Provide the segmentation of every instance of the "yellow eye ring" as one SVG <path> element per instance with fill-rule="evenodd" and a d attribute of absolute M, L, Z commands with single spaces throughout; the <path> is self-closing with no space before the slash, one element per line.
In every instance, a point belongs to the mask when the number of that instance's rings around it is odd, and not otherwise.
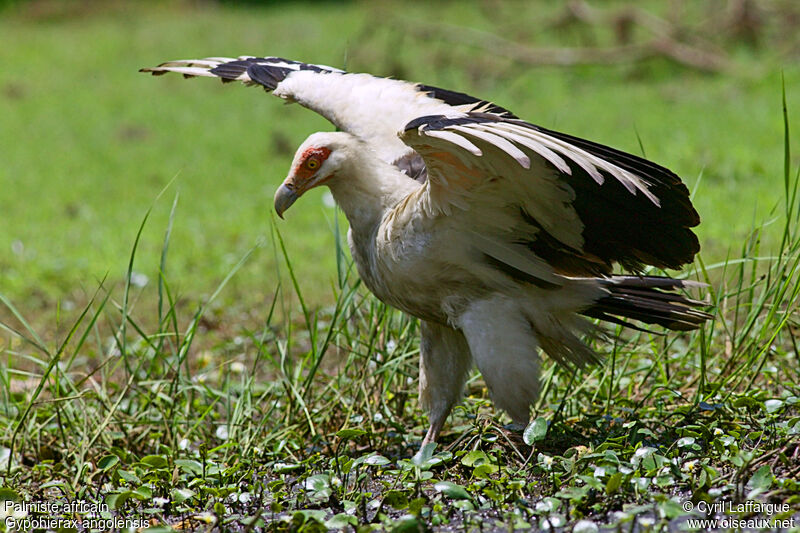
<path fill-rule="evenodd" d="M 306 161 L 305 166 L 310 170 L 315 170 L 319 168 L 320 167 L 320 163 L 317 159 L 311 158 Z"/>

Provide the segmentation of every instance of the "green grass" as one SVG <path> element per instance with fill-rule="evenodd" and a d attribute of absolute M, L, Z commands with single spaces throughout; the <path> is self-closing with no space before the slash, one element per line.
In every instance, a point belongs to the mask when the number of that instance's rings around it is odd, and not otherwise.
<path fill-rule="evenodd" d="M 785 72 L 790 107 L 800 108 L 800 70 L 766 51 L 734 50 L 736 69 L 730 75 L 711 76 L 656 61 L 637 66 L 561 68 L 534 68 L 514 65 L 483 50 L 431 40 L 419 44 L 409 36 L 397 47 L 398 31 L 390 29 L 409 20 L 431 20 L 431 13 L 420 4 L 402 12 L 353 4 L 296 4 L 268 7 L 187 7 L 133 4 L 51 17 L 7 10 L 0 17 L 5 50 L 0 71 L 0 144 L 3 148 L 0 188 L 5 193 L 0 218 L 0 268 L 3 291 L 24 307 L 41 311 L 59 300 L 79 307 L 100 278 L 117 284 L 123 277 L 130 229 L 159 192 L 170 180 L 181 194 L 171 264 L 179 294 L 207 294 L 238 258 L 256 243 L 268 244 L 253 255 L 224 298 L 225 304 L 241 301 L 246 309 L 272 299 L 276 261 L 270 250 L 272 193 L 285 176 L 295 147 L 310 133 L 331 126 L 308 110 L 284 105 L 260 90 L 176 77 L 151 78 L 136 71 L 167 59 L 222 54 L 267 53 L 337 65 L 384 74 L 396 74 L 490 98 L 534 122 L 640 153 L 639 138 L 649 157 L 677 171 L 698 194 L 696 203 L 704 221 L 698 231 L 709 261 L 723 260 L 732 244 L 745 238 L 754 221 L 764 219 L 779 200 L 780 181 L 780 74 Z M 298 275 L 315 304 L 327 303 L 334 272 L 332 222 L 334 211 L 324 206 L 321 191 L 310 194 L 283 225 L 290 255 L 296 259 Z M 511 12 L 488 19 L 477 3 L 467 8 L 460 2 L 439 4 L 436 14 L 449 22 L 498 31 L 508 21 L 519 38 L 541 44 L 579 44 L 574 32 L 545 31 L 527 36 Z M 155 205 L 152 224 L 142 236 L 139 271 L 155 281 L 160 234 L 170 209 L 167 201 Z M 531 6 L 529 20 L 548 20 L 554 9 Z"/>
<path fill-rule="evenodd" d="M 788 505 L 789 510 L 755 516 L 800 520 L 798 307 L 800 236 L 795 128 L 781 113 L 781 69 L 785 74 L 788 109 L 799 110 L 800 71 L 767 52 L 733 47 L 737 69 L 724 76 L 701 75 L 656 60 L 641 66 L 521 69 L 480 51 L 436 43 L 394 45 L 397 11 L 334 3 L 256 8 L 139 5 L 53 18 L 6 10 L 0 29 L 6 40 L 0 73 L 1 231 L 0 254 L 0 500 L 105 502 L 105 516 L 149 521 L 161 529 L 315 531 L 336 528 L 418 531 L 427 528 L 512 529 L 610 524 L 619 529 L 667 530 L 686 520 L 685 502 L 757 501 Z M 468 383 L 468 396 L 451 417 L 438 448 L 416 452 L 426 424 L 416 402 L 417 322 L 379 303 L 361 289 L 341 240 L 336 214 L 313 192 L 278 225 L 270 215 L 271 193 L 285 174 L 295 144 L 327 124 L 302 108 L 283 106 L 260 91 L 199 80 L 138 75 L 136 69 L 174 58 L 255 51 L 342 65 L 345 51 L 349 68 L 406 76 L 488 97 L 541 124 L 639 152 L 638 135 L 649 157 L 678 171 L 696 192 L 704 251 L 689 276 L 712 282 L 707 292 L 717 317 L 700 332 L 660 336 L 623 331 L 616 342 L 596 345 L 607 363 L 575 376 L 547 361 L 535 420 L 522 436 L 505 428 L 477 374 Z M 450 22 L 493 30 L 507 22 L 511 37 L 526 35 L 524 21 L 553 14 L 543 7 L 526 18 L 501 10 L 489 18 L 481 4 L 444 3 L 436 13 Z M 538 32 L 530 42 L 575 44 L 571 33 Z M 402 16 L 431 20 L 421 3 Z M 394 17 L 368 32 L 364 24 L 380 15 Z"/>
<path fill-rule="evenodd" d="M 3 325 L 9 339 L 0 373 L 4 498 L 20 501 L 87 501 L 105 505 L 100 518 L 151 521 L 156 531 L 217 526 L 221 530 L 321 531 L 338 529 L 419 531 L 429 527 L 521 529 L 605 524 L 660 530 L 676 527 L 689 517 L 683 505 L 770 503 L 779 511 L 732 513 L 734 519 L 798 520 L 800 484 L 797 457 L 800 452 L 800 370 L 797 358 L 800 252 L 796 196 L 800 179 L 791 173 L 787 188 L 793 200 L 780 216 L 784 237 L 782 250 L 770 261 L 757 260 L 758 249 L 749 245 L 718 269 L 719 282 L 707 290 L 717 318 L 697 333 L 681 335 L 622 334 L 615 343 L 596 346 L 608 363 L 576 376 L 548 361 L 543 375 L 544 391 L 533 422 L 522 436 L 504 428 L 505 418 L 495 413 L 479 376 L 469 381 L 467 398 L 455 411 L 437 449 L 427 448 L 412 457 L 425 425 L 414 400 L 417 351 L 417 323 L 360 292 L 341 243 L 335 247 L 341 273 L 332 295 L 336 305 L 317 311 L 292 303 L 300 286 L 278 288 L 275 300 L 261 310 L 262 328 L 213 342 L 211 305 L 225 282 L 193 313 L 182 313 L 174 299 L 168 275 L 151 289 L 154 307 L 137 305 L 141 293 L 127 282 L 117 303 L 102 287 L 64 335 L 48 342 L 21 316 Z M 162 240 L 161 261 L 169 273 L 173 211 Z M 129 275 L 137 265 L 140 228 L 129 256 Z M 290 278 L 296 279 L 292 258 L 279 247 Z M 154 330 L 145 324 L 159 317 Z"/>

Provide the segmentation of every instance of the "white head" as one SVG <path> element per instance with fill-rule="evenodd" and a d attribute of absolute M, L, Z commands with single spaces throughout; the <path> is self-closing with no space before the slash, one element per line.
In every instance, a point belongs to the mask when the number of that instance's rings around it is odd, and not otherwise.
<path fill-rule="evenodd" d="M 334 179 L 359 143 L 357 139 L 348 133 L 340 132 L 317 132 L 308 137 L 296 152 L 289 174 L 277 191 L 274 198 L 274 206 L 277 213 L 280 217 L 302 194 L 315 187 Z"/>

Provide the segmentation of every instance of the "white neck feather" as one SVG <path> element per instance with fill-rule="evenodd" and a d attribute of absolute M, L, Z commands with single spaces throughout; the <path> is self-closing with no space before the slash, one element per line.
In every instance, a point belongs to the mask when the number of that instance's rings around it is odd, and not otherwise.
<path fill-rule="evenodd" d="M 404 198 L 419 188 L 420 184 L 401 172 L 397 168 L 382 161 L 373 152 L 360 144 L 359 149 L 349 148 L 346 160 L 336 174 L 336 176 L 327 183 L 336 202 L 344 212 L 354 233 L 364 235 L 371 233 L 380 223 L 386 214 Z"/>

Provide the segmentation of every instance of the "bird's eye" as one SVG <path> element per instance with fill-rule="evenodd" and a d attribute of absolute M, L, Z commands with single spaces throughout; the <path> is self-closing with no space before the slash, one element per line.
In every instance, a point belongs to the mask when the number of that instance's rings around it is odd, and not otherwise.
<path fill-rule="evenodd" d="M 320 167 L 320 163 L 318 159 L 314 158 L 310 158 L 306 160 L 305 165 L 307 169 L 311 170 L 315 170 L 319 168 Z"/>

